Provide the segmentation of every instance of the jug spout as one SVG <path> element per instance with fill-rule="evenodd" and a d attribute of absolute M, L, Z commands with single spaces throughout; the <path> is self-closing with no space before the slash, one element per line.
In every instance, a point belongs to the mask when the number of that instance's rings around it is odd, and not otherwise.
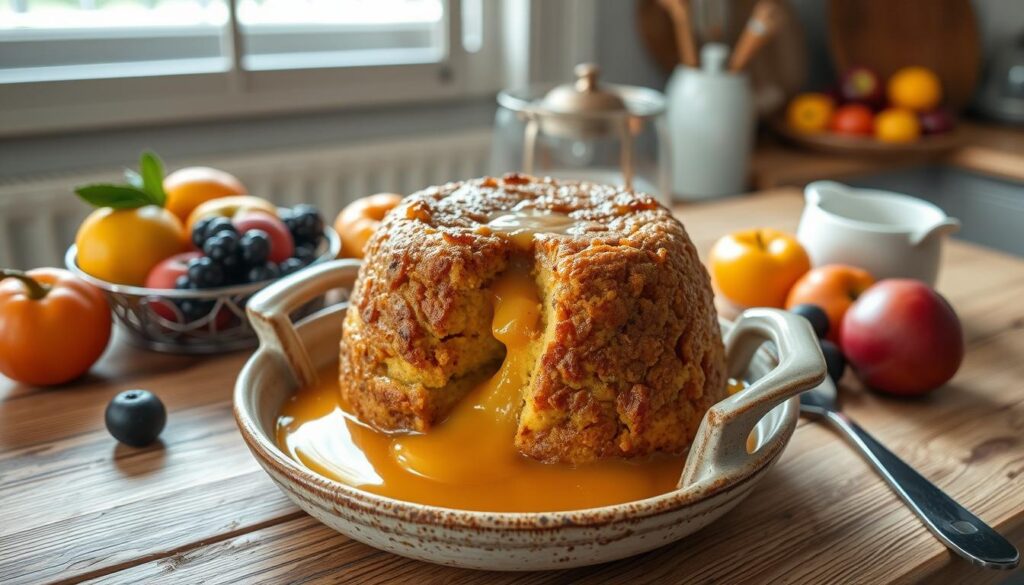
<path fill-rule="evenodd" d="M 819 206 L 824 200 L 837 197 L 842 197 L 853 196 L 850 186 L 835 181 L 823 180 L 810 182 L 805 188 L 805 201 L 808 205 Z"/>
<path fill-rule="evenodd" d="M 910 234 L 909 238 L 911 246 L 918 246 L 931 239 L 953 234 L 959 230 L 961 226 L 961 222 L 957 219 L 948 217 L 936 223 Z"/>

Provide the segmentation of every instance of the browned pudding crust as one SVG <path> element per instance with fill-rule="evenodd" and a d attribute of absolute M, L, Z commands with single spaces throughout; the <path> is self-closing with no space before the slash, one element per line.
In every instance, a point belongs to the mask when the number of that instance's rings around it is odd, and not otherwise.
<path fill-rule="evenodd" d="M 385 430 L 426 430 L 443 419 L 455 403 L 498 368 L 506 350 L 491 334 L 492 304 L 488 287 L 506 271 L 525 264 L 534 276 L 543 304 L 544 332 L 536 341 L 538 360 L 524 393 L 515 445 L 526 455 L 545 461 L 583 462 L 600 458 L 641 456 L 655 452 L 682 453 L 687 449 L 707 408 L 727 395 L 724 355 L 709 278 L 683 226 L 650 196 L 600 185 L 508 176 L 503 179 L 486 178 L 430 188 L 410 196 L 389 215 L 369 243 L 346 318 L 341 346 L 340 384 L 344 401 L 365 421 Z M 537 234 L 530 250 L 485 224 L 510 210 L 541 210 L 567 214 L 580 222 L 569 234 Z"/>

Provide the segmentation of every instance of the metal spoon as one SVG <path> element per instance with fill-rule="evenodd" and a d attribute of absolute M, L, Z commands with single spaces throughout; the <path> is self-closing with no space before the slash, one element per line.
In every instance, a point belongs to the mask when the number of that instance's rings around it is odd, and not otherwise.
<path fill-rule="evenodd" d="M 1020 559 L 1018 550 L 999 533 L 968 511 L 886 448 L 838 409 L 836 387 L 827 377 L 818 387 L 800 394 L 801 413 L 826 420 L 861 452 L 890 486 L 918 516 L 938 539 L 959 555 L 982 567 L 1009 570 L 1017 567 Z"/>

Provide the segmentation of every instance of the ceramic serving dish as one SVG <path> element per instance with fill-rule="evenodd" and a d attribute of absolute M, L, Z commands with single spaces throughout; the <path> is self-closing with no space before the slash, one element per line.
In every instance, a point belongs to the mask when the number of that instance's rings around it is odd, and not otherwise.
<path fill-rule="evenodd" d="M 797 394 L 821 382 L 826 371 L 816 338 L 807 322 L 796 316 L 773 309 L 749 309 L 733 324 L 723 322 L 730 376 L 748 379 L 751 386 L 712 407 L 701 424 L 676 491 L 626 504 L 563 512 L 531 513 L 491 513 L 442 508 L 400 501 L 372 494 L 319 475 L 287 456 L 274 442 L 276 420 L 283 402 L 299 388 L 314 385 L 318 372 L 336 365 L 345 304 L 330 307 L 293 325 L 288 316 L 294 308 L 332 289 L 351 289 L 360 265 L 356 261 L 340 260 L 309 268 L 269 286 L 249 301 L 248 312 L 262 344 L 241 371 L 234 392 L 234 412 L 241 434 L 255 458 L 290 499 L 321 522 L 354 539 L 383 550 L 424 561 L 469 568 L 501 570 L 560 569 L 604 562 L 638 554 L 677 540 L 707 526 L 742 501 L 782 452 L 795 428 L 798 415 Z M 773 343 L 778 359 L 761 346 L 766 341 Z M 753 431 L 755 450 L 748 454 L 747 441 Z"/>

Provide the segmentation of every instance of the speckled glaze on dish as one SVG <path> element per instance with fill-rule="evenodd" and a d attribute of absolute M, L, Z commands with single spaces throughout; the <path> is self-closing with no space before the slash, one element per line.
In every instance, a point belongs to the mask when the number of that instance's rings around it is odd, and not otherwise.
<path fill-rule="evenodd" d="M 373 494 L 318 475 L 283 453 L 275 442 L 275 426 L 280 407 L 294 391 L 315 383 L 318 370 L 336 363 L 344 309 L 343 304 L 325 310 L 293 326 L 287 316 L 291 309 L 328 290 L 351 288 L 358 269 L 357 261 L 339 260 L 300 272 L 265 289 L 250 301 L 248 312 L 262 343 L 240 373 L 234 392 L 234 415 L 246 444 L 266 472 L 299 507 L 330 527 L 358 541 L 392 553 L 439 564 L 478 569 L 507 570 L 561 569 L 605 562 L 638 554 L 677 540 L 703 528 L 740 503 L 780 455 L 795 428 L 798 415 L 797 393 L 818 384 L 826 373 L 817 341 L 807 321 L 780 310 L 748 309 L 735 324 L 723 322 L 730 375 L 754 380 L 748 389 L 717 403 L 706 415 L 690 453 L 678 489 L 662 495 L 630 503 L 576 511 L 537 513 L 495 513 L 464 511 L 404 502 Z M 750 455 L 745 448 L 751 429 L 755 429 L 758 448 Z M 775 344 L 778 360 L 759 347 L 767 340 Z"/>

